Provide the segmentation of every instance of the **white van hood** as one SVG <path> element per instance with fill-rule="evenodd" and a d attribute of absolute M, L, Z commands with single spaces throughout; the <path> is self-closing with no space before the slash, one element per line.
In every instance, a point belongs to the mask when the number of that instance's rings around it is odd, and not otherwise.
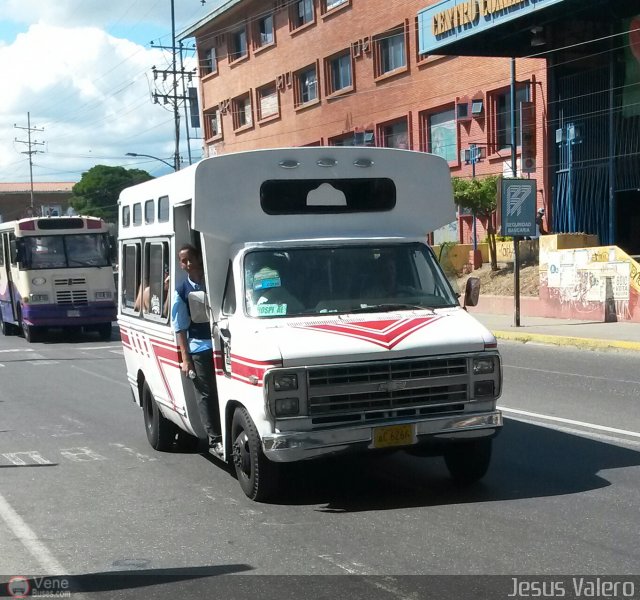
<path fill-rule="evenodd" d="M 262 348 L 278 349 L 284 367 L 289 367 L 405 357 L 424 356 L 483 351 L 487 345 L 495 344 L 495 337 L 482 325 L 461 308 L 433 311 L 406 311 L 380 314 L 344 315 L 321 318 L 293 320 L 276 325 L 271 325 L 258 332 L 258 338 L 253 341 Z"/>

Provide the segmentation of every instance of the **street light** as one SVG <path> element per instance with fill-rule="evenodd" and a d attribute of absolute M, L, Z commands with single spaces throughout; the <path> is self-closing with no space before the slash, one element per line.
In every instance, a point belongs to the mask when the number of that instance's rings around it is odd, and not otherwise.
<path fill-rule="evenodd" d="M 125 156 L 138 157 L 144 157 L 153 159 L 161 162 L 173 169 L 176 170 L 174 166 L 165 160 L 151 155 L 128 152 Z"/>

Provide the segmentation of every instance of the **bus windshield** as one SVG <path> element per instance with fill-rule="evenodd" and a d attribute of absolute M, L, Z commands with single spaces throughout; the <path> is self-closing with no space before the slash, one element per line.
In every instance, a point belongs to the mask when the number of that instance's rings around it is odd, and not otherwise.
<path fill-rule="evenodd" d="M 459 305 L 457 298 L 433 255 L 425 245 L 420 243 L 406 243 L 391 245 L 359 245 L 337 247 L 291 248 L 250 251 L 244 259 L 245 309 L 248 315 L 260 318 L 269 317 L 360 312 L 384 312 L 407 309 L 434 309 Z"/>
<path fill-rule="evenodd" d="M 108 266 L 110 262 L 108 234 L 104 233 L 94 233 L 90 234 L 49 235 L 39 236 L 31 236 L 22 238 L 22 249 L 20 258 L 21 268 L 26 269 L 42 269 L 76 267 L 101 267 Z"/>

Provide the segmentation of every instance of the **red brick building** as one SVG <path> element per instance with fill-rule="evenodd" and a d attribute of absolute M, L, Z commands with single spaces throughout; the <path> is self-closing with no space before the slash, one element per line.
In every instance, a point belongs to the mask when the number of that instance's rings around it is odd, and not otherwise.
<path fill-rule="evenodd" d="M 5 222 L 22 218 L 33 215 L 37 216 L 64 215 L 69 208 L 69 202 L 75 182 L 33 182 L 33 210 L 31 200 L 31 186 L 29 182 L 24 183 L 0 183 L 0 221 Z"/>
<path fill-rule="evenodd" d="M 476 175 L 503 174 L 511 177 L 510 59 L 500 58 L 428 56 L 418 53 L 417 16 L 432 0 L 410 0 L 390 3 L 386 0 L 278 0 L 274 3 L 255 0 L 230 0 L 218 4 L 214 11 L 183 33 L 183 37 L 195 37 L 201 77 L 200 97 L 204 129 L 205 156 L 265 147 L 316 145 L 365 145 L 390 146 L 436 153 L 448 159 L 453 176 L 472 177 L 472 168 L 460 154 L 476 144 L 483 157 L 475 166 Z M 518 175 L 523 163 L 538 182 L 538 205 L 547 207 L 545 104 L 547 97 L 545 60 L 522 58 L 516 61 L 516 100 L 519 108 L 522 101 L 531 126 L 525 126 L 525 157 L 522 153 L 520 117 L 516 122 Z M 470 241 L 471 216 L 459 217 L 459 240 Z M 478 224 L 478 240 L 485 236 L 484 224 Z"/>

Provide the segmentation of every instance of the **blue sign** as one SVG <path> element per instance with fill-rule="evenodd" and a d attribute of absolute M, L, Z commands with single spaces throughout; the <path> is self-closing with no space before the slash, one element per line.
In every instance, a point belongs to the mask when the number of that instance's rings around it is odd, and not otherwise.
<path fill-rule="evenodd" d="M 496 26 L 535 12 L 566 0 L 444 0 L 419 12 L 418 17 L 419 54 L 437 54 L 438 49 Z"/>
<path fill-rule="evenodd" d="M 537 237 L 536 224 L 536 180 L 528 179 L 502 179 L 501 186 L 501 215 L 502 235 L 516 237 Z"/>

